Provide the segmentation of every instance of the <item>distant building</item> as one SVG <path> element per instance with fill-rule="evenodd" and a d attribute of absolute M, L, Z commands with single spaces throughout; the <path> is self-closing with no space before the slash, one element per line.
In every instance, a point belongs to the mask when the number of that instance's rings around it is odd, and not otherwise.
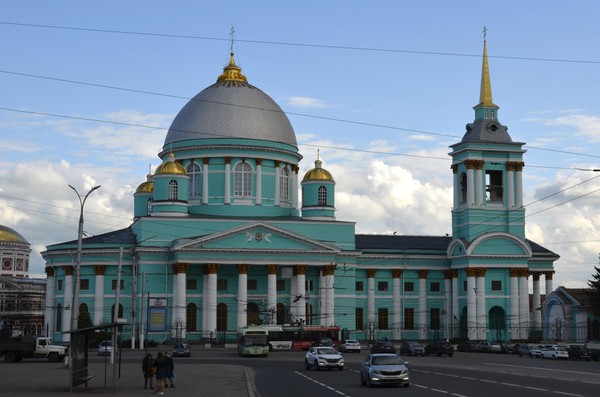
<path fill-rule="evenodd" d="M 588 288 L 576 289 L 561 286 L 549 294 L 543 302 L 541 311 L 544 315 L 543 322 L 543 340 L 551 342 L 581 342 L 600 341 L 600 318 L 594 315 L 594 309 L 591 299 L 591 294 L 592 290 Z"/>
<path fill-rule="evenodd" d="M 525 340 L 542 331 L 541 307 L 542 277 L 547 293 L 553 290 L 552 277 L 558 255 L 526 238 L 523 199 L 524 143 L 514 142 L 498 118 L 498 106 L 493 103 L 487 53 L 484 43 L 480 101 L 461 141 L 451 146 L 453 192 L 452 236 L 356 235 L 354 222 L 336 220 L 335 180 L 317 155 L 314 168 L 299 177 L 300 154 L 294 131 L 285 113 L 267 94 L 249 83 L 232 56 L 215 83 L 200 92 L 181 109 L 167 133 L 160 156 L 162 163 L 134 193 L 134 222 L 127 228 L 84 239 L 81 266 L 80 311 L 88 311 L 95 325 L 111 321 L 115 312 L 129 322 L 125 329 L 133 338 L 205 340 L 216 335 L 232 341 L 240 328 L 250 324 L 315 324 L 340 326 L 350 339 L 420 339 Z M 73 264 L 77 240 L 49 245 L 44 253 L 48 282 L 46 317 L 57 340 L 70 328 L 68 312 L 74 289 Z M 434 93 L 431 113 L 453 94 Z M 121 290 L 119 304 L 115 306 L 117 287 Z M 532 277 L 532 304 L 528 284 Z"/>
<path fill-rule="evenodd" d="M 44 320 L 44 312 L 46 279 L 29 279 L 29 269 L 30 245 L 24 237 L 14 230 L 8 227 L 0 225 L 0 261 L 2 265 L 0 271 L 0 328 L 7 330 L 14 334 L 31 334 L 40 335 L 45 333 Z"/>

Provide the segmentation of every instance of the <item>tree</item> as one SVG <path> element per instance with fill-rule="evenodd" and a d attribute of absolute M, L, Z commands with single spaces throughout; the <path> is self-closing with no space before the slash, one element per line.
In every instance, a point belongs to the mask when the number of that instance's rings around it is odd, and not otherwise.
<path fill-rule="evenodd" d="M 593 280 L 588 280 L 588 286 L 590 287 L 589 294 L 590 305 L 591 305 L 593 309 L 596 316 L 600 317 L 600 268 L 594 267 L 596 273 L 592 275 Z"/>

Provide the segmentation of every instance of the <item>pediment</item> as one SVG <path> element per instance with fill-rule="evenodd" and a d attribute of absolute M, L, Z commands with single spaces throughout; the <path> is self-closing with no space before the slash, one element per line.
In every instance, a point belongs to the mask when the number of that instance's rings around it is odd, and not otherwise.
<path fill-rule="evenodd" d="M 299 234 L 264 223 L 254 223 L 195 238 L 182 239 L 175 241 L 173 248 L 175 251 L 206 250 L 223 250 L 227 251 L 250 250 L 287 251 L 335 253 L 340 251 L 335 246 L 312 239 L 304 235 Z"/>

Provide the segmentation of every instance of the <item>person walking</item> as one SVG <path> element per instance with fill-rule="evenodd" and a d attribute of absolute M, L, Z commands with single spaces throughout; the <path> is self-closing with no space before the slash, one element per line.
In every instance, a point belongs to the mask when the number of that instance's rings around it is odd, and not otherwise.
<path fill-rule="evenodd" d="M 170 385 L 170 387 L 173 388 L 175 387 L 174 382 L 174 362 L 172 356 L 168 353 L 170 352 L 165 352 L 166 373 L 165 386 L 167 389 Z"/>
<path fill-rule="evenodd" d="M 166 361 L 164 356 L 162 352 L 159 352 L 154 362 L 154 366 L 156 367 L 156 379 L 157 393 L 162 395 L 164 392 L 164 388 L 165 382 L 167 375 Z"/>
<path fill-rule="evenodd" d="M 148 353 L 144 358 L 142 362 L 142 369 L 144 376 L 144 388 L 147 389 L 149 383 L 150 389 L 154 389 L 153 384 L 153 379 L 154 375 L 153 372 L 154 364 L 154 360 L 152 354 Z"/>

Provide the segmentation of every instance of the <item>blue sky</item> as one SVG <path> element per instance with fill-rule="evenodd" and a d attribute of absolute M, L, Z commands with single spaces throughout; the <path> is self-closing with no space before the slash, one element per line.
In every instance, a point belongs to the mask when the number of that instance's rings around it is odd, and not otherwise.
<path fill-rule="evenodd" d="M 397 1 L 234 1 L 142 1 L 22 1 L 1 4 L 0 29 L 2 54 L 0 66 L 0 223 L 21 232 L 33 246 L 31 273 L 43 274 L 44 263 L 39 253 L 46 245 L 76 238 L 79 205 L 69 183 L 84 192 L 92 186 L 103 185 L 86 203 L 86 232 L 91 235 L 126 227 L 131 223 L 134 190 L 160 162 L 158 154 L 171 121 L 187 100 L 215 81 L 229 58 L 231 26 L 235 28 L 234 56 L 250 83 L 264 90 L 288 113 L 302 152 L 301 174 L 312 167 L 319 148 L 323 164 L 336 178 L 337 219 L 357 222 L 357 232 L 438 235 L 450 233 L 452 178 L 449 146 L 462 138 L 465 124 L 474 121 L 473 105 L 478 104 L 484 25 L 486 30 L 494 102 L 500 106 L 499 120 L 508 127 L 513 140 L 526 143 L 524 182 L 528 237 L 559 254 L 554 284 L 583 288 L 598 264 L 600 216 L 600 173 L 585 170 L 600 168 L 600 113 L 597 92 L 600 58 L 598 51 L 600 3 L 592 1 L 563 2 Z"/>

